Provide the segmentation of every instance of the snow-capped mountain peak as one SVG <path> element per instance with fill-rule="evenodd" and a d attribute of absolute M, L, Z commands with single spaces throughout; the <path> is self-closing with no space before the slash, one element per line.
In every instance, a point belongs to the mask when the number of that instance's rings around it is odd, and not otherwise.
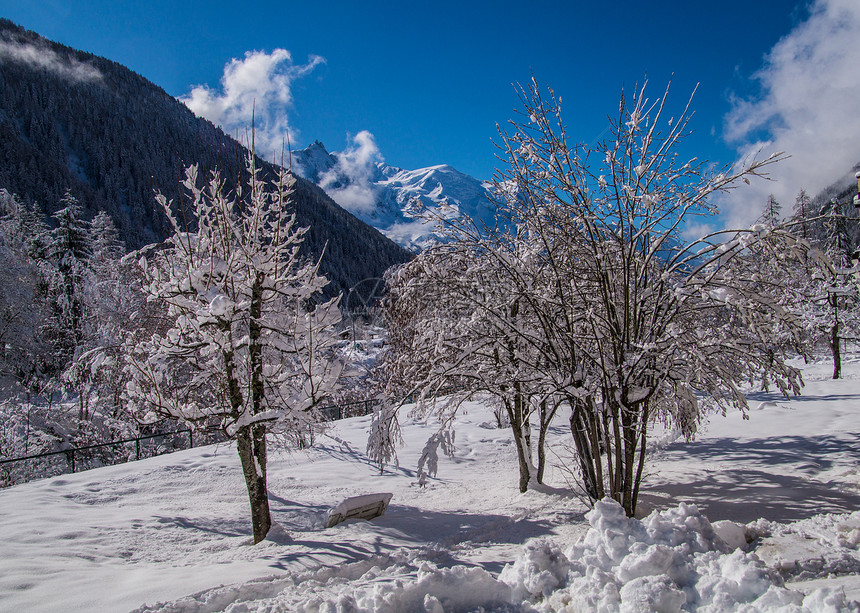
<path fill-rule="evenodd" d="M 449 165 L 444 164 L 409 170 L 386 164 L 368 134 L 360 148 L 351 151 L 331 153 L 318 140 L 305 149 L 293 152 L 293 166 L 298 173 L 320 186 L 339 204 L 401 245 L 411 249 L 421 249 L 435 240 L 433 225 L 413 218 L 408 213 L 411 203 L 417 200 L 430 209 L 445 207 L 446 215 L 461 212 L 476 220 L 492 225 L 494 214 L 491 185 L 460 172 Z"/>
<path fill-rule="evenodd" d="M 333 168 L 337 163 L 337 159 L 334 155 L 327 151 L 324 145 L 320 141 L 316 141 L 304 149 L 292 151 L 292 160 L 293 169 L 300 175 L 318 184 L 320 176 Z"/>

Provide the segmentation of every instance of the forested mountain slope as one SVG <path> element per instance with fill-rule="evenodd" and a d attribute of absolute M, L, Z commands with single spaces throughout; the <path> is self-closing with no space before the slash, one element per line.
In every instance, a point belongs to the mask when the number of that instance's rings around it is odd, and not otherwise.
<path fill-rule="evenodd" d="M 187 164 L 199 163 L 203 172 L 218 168 L 232 185 L 244 166 L 245 148 L 206 120 L 198 118 L 179 101 L 134 72 L 114 62 L 52 42 L 0 18 L 0 187 L 18 195 L 26 203 L 38 202 L 48 215 L 56 210 L 67 188 L 80 202 L 90 218 L 100 209 L 109 212 L 129 249 L 164 239 L 168 223 L 152 198 L 155 190 L 180 201 L 179 181 Z M 334 203 L 321 189 L 299 178 L 295 198 L 298 222 L 311 227 L 304 246 L 307 254 L 318 255 L 326 248 L 321 270 L 332 280 L 330 291 L 345 290 L 364 278 L 380 276 L 388 266 L 408 260 L 410 254 Z M 269 175 L 274 167 L 260 160 L 264 173 Z"/>

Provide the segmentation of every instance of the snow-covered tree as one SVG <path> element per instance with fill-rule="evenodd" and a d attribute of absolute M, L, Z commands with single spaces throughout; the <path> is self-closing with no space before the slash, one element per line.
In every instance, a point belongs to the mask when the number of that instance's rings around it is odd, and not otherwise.
<path fill-rule="evenodd" d="M 81 419 L 87 418 L 89 396 L 94 390 L 99 393 L 103 408 L 107 409 L 108 402 L 112 403 L 111 412 L 115 418 L 120 412 L 120 395 L 124 387 L 122 349 L 125 338 L 142 323 L 131 321 L 131 315 L 140 309 L 141 303 L 145 298 L 139 288 L 140 279 L 135 278 L 130 264 L 122 261 L 125 249 L 112 220 L 106 212 L 100 211 L 90 223 L 88 233 L 90 252 L 83 275 L 84 285 L 82 300 L 85 314 L 80 341 L 74 356 L 62 375 L 65 383 L 71 385 L 78 394 Z"/>
<path fill-rule="evenodd" d="M 119 236 L 119 232 L 110 216 L 104 211 L 99 211 L 90 223 L 89 236 L 91 254 L 89 260 L 89 268 L 95 272 L 99 278 L 107 278 L 115 274 L 116 264 L 125 254 L 125 246 Z"/>
<path fill-rule="evenodd" d="M 833 200 L 825 213 L 823 223 L 825 234 L 822 247 L 828 260 L 828 266 L 821 268 L 823 274 L 813 275 L 814 287 L 818 290 L 812 300 L 817 301 L 817 324 L 819 329 L 827 339 L 832 354 L 834 367 L 833 379 L 841 378 L 841 344 L 845 338 L 856 338 L 860 332 L 860 296 L 856 276 L 859 264 L 851 259 L 856 250 L 849 227 L 850 220 L 845 214 L 837 201 Z"/>
<path fill-rule="evenodd" d="M 0 378 L 26 385 L 39 375 L 46 358 L 51 349 L 41 334 L 41 324 L 50 314 L 45 294 L 44 270 L 30 254 L 28 239 L 32 237 L 31 232 L 38 233 L 44 238 L 47 231 L 42 224 L 37 228 L 31 212 L 16 196 L 0 189 L 0 259 L 4 263 L 0 273 Z"/>
<path fill-rule="evenodd" d="M 36 261 L 46 259 L 50 242 L 50 232 L 44 221 L 44 216 L 38 203 L 34 203 L 32 208 L 27 207 L 17 196 L 4 189 L 0 189 L 0 214 L 3 218 L 2 229 L 5 243 L 14 243 L 21 247 L 29 257 Z"/>
<path fill-rule="evenodd" d="M 320 420 L 314 408 L 330 394 L 343 367 L 335 357 L 334 325 L 340 320 L 339 299 L 322 300 L 321 293 L 328 281 L 318 273 L 318 262 L 304 262 L 298 252 L 307 228 L 297 227 L 289 208 L 294 179 L 290 173 L 282 170 L 271 184 L 261 180 L 253 156 L 249 156 L 246 182 L 235 194 L 228 194 L 218 173 L 214 173 L 203 186 L 198 185 L 197 166 L 188 167 L 183 185 L 190 199 L 181 222 L 164 196 L 157 197 L 174 230 L 165 244 L 151 248 L 139 259 L 147 280 L 150 299 L 166 304 L 169 326 L 129 351 L 127 395 L 135 412 L 147 421 L 168 415 L 201 428 L 217 428 L 236 441 L 250 500 L 254 543 L 262 541 L 271 526 L 266 483 L 268 433 L 301 434 Z M 184 223 L 187 215 L 193 215 L 193 226 Z"/>
<path fill-rule="evenodd" d="M 781 221 L 781 206 L 773 194 L 770 194 L 765 203 L 762 213 L 758 219 L 758 222 L 765 224 L 773 228 L 778 226 Z"/>
<path fill-rule="evenodd" d="M 65 339 L 66 350 L 70 359 L 83 338 L 84 314 L 84 280 L 87 263 L 91 253 L 89 225 L 83 218 L 83 210 L 75 197 L 68 190 L 61 203 L 62 207 L 52 215 L 58 224 L 52 232 L 52 238 L 48 253 L 56 268 L 56 272 L 52 285 L 52 295 L 57 312 L 58 330 Z"/>
<path fill-rule="evenodd" d="M 795 225 L 795 233 L 809 243 L 814 245 L 820 237 L 822 228 L 818 217 L 820 212 L 815 206 L 811 198 L 804 189 L 801 189 L 796 197 L 792 213 L 790 219 Z"/>
<path fill-rule="evenodd" d="M 570 423 L 585 490 L 594 500 L 609 496 L 620 502 L 630 516 L 635 513 L 650 428 L 658 420 L 679 428 L 690 438 L 707 410 L 747 407 L 741 385 L 765 374 L 785 394 L 799 391 L 799 372 L 785 364 L 785 353 L 774 350 L 773 336 L 780 325 L 794 327 L 792 317 L 755 278 L 729 265 L 753 244 L 768 251 L 802 255 L 806 246 L 783 228 L 763 226 L 715 233 L 693 242 L 683 240 L 687 223 L 717 213 L 709 198 L 748 176 L 760 175 L 779 155 L 711 175 L 702 162 L 680 160 L 676 150 L 688 130 L 689 106 L 668 120 L 665 95 L 650 102 L 641 88 L 630 101 L 623 97 L 608 140 L 592 146 L 570 144 L 558 101 L 550 90 L 547 98 L 534 81 L 521 91 L 523 120 L 513 121 L 501 137 L 507 165 L 496 177 L 496 191 L 500 198 L 498 226 L 463 242 L 453 235 L 442 249 L 454 253 L 462 246 L 475 257 L 468 261 L 421 255 L 405 268 L 413 274 L 394 288 L 422 287 L 422 275 L 462 284 L 459 295 L 469 298 L 444 328 L 447 303 L 432 292 L 412 310 L 414 334 L 425 335 L 424 352 L 412 356 L 426 368 L 435 364 L 459 375 L 479 371 L 478 364 L 495 352 L 516 357 L 503 363 L 484 362 L 482 367 L 497 374 L 496 389 L 521 390 L 551 404 L 561 397 L 570 410 Z M 482 345 L 470 335 L 458 342 L 462 321 L 493 321 Z M 433 334 L 433 329 L 443 350 L 431 353 Z M 482 306 L 481 294 L 491 297 Z"/>
<path fill-rule="evenodd" d="M 386 311 L 391 332 L 384 366 L 415 387 L 425 400 L 419 403 L 419 411 L 436 410 L 446 420 L 460 404 L 478 393 L 496 404 L 500 423 L 511 429 L 519 468 L 519 487 L 522 492 L 535 483 L 542 483 L 546 462 L 546 433 L 559 405 L 555 356 L 547 355 L 546 333 L 547 315 L 542 298 L 544 275 L 539 249 L 523 226 L 520 234 L 504 219 L 498 220 L 504 228 L 491 229 L 462 216 L 440 217 L 430 210 L 426 212 L 437 224 L 446 241 L 419 254 L 412 262 L 388 273 L 389 293 Z M 431 400 L 440 389 L 446 392 L 447 403 L 441 404 Z M 533 425 L 538 427 L 537 438 L 533 437 Z M 401 394 L 414 390 L 400 389 Z"/>
<path fill-rule="evenodd" d="M 17 197 L 0 188 L 0 248 L 4 265 L 0 273 L 0 363 L 0 377 L 8 377 L 29 389 L 40 388 L 44 378 L 55 374 L 56 353 L 50 339 L 57 337 L 49 333 L 57 328 L 48 324 L 56 319 L 56 312 L 51 309 L 50 283 L 55 277 L 56 269 L 47 257 L 50 235 L 37 207 L 28 208 Z"/>
<path fill-rule="evenodd" d="M 389 293 L 386 311 L 391 331 L 385 362 L 393 383 L 408 382 L 405 386 L 389 388 L 389 395 L 394 396 L 416 392 L 420 394 L 419 411 L 437 410 L 443 418 L 453 413 L 459 404 L 477 394 L 489 396 L 500 405 L 514 438 L 520 472 L 519 487 L 522 492 L 538 477 L 532 453 L 530 417 L 537 406 L 538 386 L 530 370 L 537 354 L 530 341 L 523 336 L 529 324 L 529 313 L 516 290 L 516 280 L 508 278 L 512 273 L 522 275 L 525 271 L 502 265 L 504 255 L 501 246 L 482 239 L 478 235 L 465 231 L 458 234 L 457 239 L 421 253 L 412 261 L 388 275 Z M 433 398 L 440 390 L 447 393 L 445 405 L 438 405 Z"/>
<path fill-rule="evenodd" d="M 741 383 L 766 373 L 784 394 L 799 390 L 799 373 L 784 363 L 784 355 L 771 350 L 774 331 L 779 324 L 791 324 L 791 318 L 754 279 L 738 275 L 728 264 L 752 244 L 781 251 L 803 248 L 788 231 L 760 227 L 712 234 L 694 242 L 685 241 L 682 232 L 688 222 L 717 213 L 709 198 L 751 175 L 758 175 L 779 156 L 711 174 L 702 162 L 680 160 L 677 148 L 689 129 L 690 105 L 668 119 L 666 95 L 649 101 L 644 86 L 629 101 L 623 96 L 608 139 L 593 146 L 574 146 L 568 140 L 559 102 L 550 90 L 546 97 L 534 81 L 522 93 L 524 120 L 512 122 L 502 139 L 508 167 L 497 178 L 498 192 L 509 195 L 506 206 L 513 221 L 539 238 L 547 273 L 548 335 L 549 354 L 564 357 L 553 366 L 568 375 L 558 391 L 566 396 L 571 408 L 571 430 L 584 473 L 585 489 L 595 498 L 609 496 L 620 502 L 630 516 L 635 512 L 650 426 L 659 419 L 692 436 L 706 409 L 733 407 L 747 409 Z"/>
<path fill-rule="evenodd" d="M 809 257 L 800 262 L 785 264 L 775 270 L 775 262 L 782 261 L 769 256 L 760 258 L 759 266 L 763 277 L 783 288 L 780 298 L 782 304 L 794 312 L 803 325 L 803 353 L 808 354 L 818 347 L 828 346 L 833 358 L 834 378 L 841 377 L 841 347 L 845 340 L 857 338 L 860 333 L 860 298 L 857 280 L 860 270 L 855 255 L 857 251 L 857 218 L 850 201 L 841 203 L 834 199 L 820 208 L 814 205 L 802 189 L 796 201 L 794 214 L 789 225 L 795 233 L 809 243 Z"/>

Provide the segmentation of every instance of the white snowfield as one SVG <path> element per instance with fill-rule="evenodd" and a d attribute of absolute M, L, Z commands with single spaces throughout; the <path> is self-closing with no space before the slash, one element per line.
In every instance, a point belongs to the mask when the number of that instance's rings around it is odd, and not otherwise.
<path fill-rule="evenodd" d="M 591 511 L 570 490 L 563 471 L 551 467 L 545 488 L 518 494 L 516 458 L 508 430 L 495 429 L 489 409 L 472 403 L 458 420 L 455 458 L 441 457 L 438 476 L 419 488 L 414 470 L 424 442 L 436 425 L 404 419 L 405 446 L 400 453 L 401 467 L 380 473 L 364 456 L 369 417 L 339 421 L 319 447 L 305 452 L 273 454 L 270 460 L 270 498 L 275 526 L 266 541 L 251 547 L 247 497 L 235 449 L 229 446 L 200 448 L 148 460 L 39 481 L 0 491 L 0 611 L 432 611 L 860 611 L 860 492 L 860 362 L 854 358 L 845 365 L 846 379 L 831 382 L 827 362 L 805 366 L 805 396 L 786 400 L 773 394 L 751 393 L 749 421 L 736 414 L 714 417 L 692 444 L 665 435 L 645 480 L 641 519 L 627 519 L 616 504 L 602 501 Z M 344 499 L 377 492 L 394 493 L 386 514 L 371 521 L 351 520 L 325 530 L 326 512 Z M 561 418 L 551 437 L 569 442 L 565 421 Z"/>

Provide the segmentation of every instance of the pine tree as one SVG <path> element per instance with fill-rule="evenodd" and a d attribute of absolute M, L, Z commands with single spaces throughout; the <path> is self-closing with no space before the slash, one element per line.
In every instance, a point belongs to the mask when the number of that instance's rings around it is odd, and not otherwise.
<path fill-rule="evenodd" d="M 115 263 L 125 254 L 125 246 L 111 217 L 104 211 L 100 211 L 90 223 L 89 231 L 91 255 L 89 259 L 90 268 L 109 266 L 115 268 Z"/>
<path fill-rule="evenodd" d="M 811 220 L 817 215 L 811 199 L 803 188 L 796 197 L 790 222 L 796 225 L 795 233 L 806 241 L 811 244 L 815 242 L 818 237 L 818 224 Z"/>
<path fill-rule="evenodd" d="M 86 265 L 92 252 L 88 224 L 83 218 L 83 210 L 75 197 L 68 190 L 60 203 L 64 206 L 52 215 L 59 225 L 51 232 L 50 259 L 56 264 L 56 273 L 52 287 L 52 292 L 60 326 L 67 333 L 69 357 L 73 355 L 75 347 L 79 345 L 83 338 L 84 301 L 83 296 Z"/>
<path fill-rule="evenodd" d="M 0 376 L 12 376 L 18 382 L 28 387 L 39 379 L 44 371 L 52 369 L 49 365 L 54 363 L 52 348 L 45 333 L 47 328 L 57 328 L 44 325 L 53 315 L 48 308 L 48 279 L 54 279 L 55 268 L 45 257 L 50 236 L 46 227 L 36 212 L 27 207 L 18 197 L 0 188 L 0 260 L 4 261 L 0 274 Z"/>
<path fill-rule="evenodd" d="M 855 277 L 856 269 L 853 265 L 852 256 L 855 250 L 848 223 L 849 219 L 844 215 L 838 202 L 834 198 L 828 207 L 823 224 L 825 235 L 825 252 L 832 266 L 823 283 L 828 311 L 825 317 L 826 324 L 829 329 L 828 339 L 833 359 L 833 379 L 839 379 L 841 375 L 841 344 L 846 332 L 860 330 L 860 297 Z"/>
<path fill-rule="evenodd" d="M 63 374 L 63 380 L 78 392 L 80 400 L 80 416 L 83 420 L 87 416 L 89 396 L 93 390 L 98 390 L 100 396 L 113 399 L 113 414 L 117 415 L 120 409 L 119 398 L 124 383 L 120 350 L 128 331 L 132 309 L 138 306 L 135 295 L 136 289 L 130 285 L 126 267 L 120 262 L 125 250 L 113 221 L 106 212 L 100 211 L 89 225 L 87 241 L 90 251 L 82 277 L 81 299 L 84 313 L 80 337 L 72 360 Z"/>
<path fill-rule="evenodd" d="M 26 247 L 28 255 L 35 260 L 47 264 L 52 240 L 50 230 L 48 226 L 45 222 L 46 217 L 43 209 L 38 201 L 33 203 L 32 209 L 25 209 L 22 213 L 22 230 L 24 233 L 24 243 Z"/>
<path fill-rule="evenodd" d="M 763 223 L 771 227 L 776 227 L 781 221 L 781 204 L 776 200 L 774 195 L 770 194 L 765 204 L 764 209 L 758 220 L 759 223 Z"/>

